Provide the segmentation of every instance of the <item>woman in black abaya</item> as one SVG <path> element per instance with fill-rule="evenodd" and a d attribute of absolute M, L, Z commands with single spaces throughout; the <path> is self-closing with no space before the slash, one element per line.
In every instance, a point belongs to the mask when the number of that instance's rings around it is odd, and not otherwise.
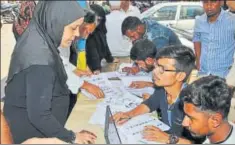
<path fill-rule="evenodd" d="M 86 37 L 90 33 L 85 28 L 81 31 L 83 24 L 83 18 L 85 14 L 84 10 L 80 7 L 76 1 L 40 1 L 37 5 L 32 19 L 29 25 L 23 34 L 18 40 L 12 55 L 9 73 L 7 83 L 5 90 L 6 97 L 4 107 L 4 114 L 9 124 L 11 132 L 13 137 L 14 143 L 21 143 L 26 140 L 33 137 L 45 138 L 54 137 L 58 138 L 66 142 L 75 143 L 94 143 L 96 137 L 92 132 L 84 131 L 78 133 L 65 129 L 64 126 L 67 119 L 70 99 L 68 86 L 66 85 L 67 77 L 66 72 L 59 53 L 58 47 L 63 48 L 69 48 L 75 37 Z M 81 86 L 81 88 L 90 88 L 88 84 L 85 81 Z M 102 92 L 96 88 L 98 96 L 102 96 Z"/>

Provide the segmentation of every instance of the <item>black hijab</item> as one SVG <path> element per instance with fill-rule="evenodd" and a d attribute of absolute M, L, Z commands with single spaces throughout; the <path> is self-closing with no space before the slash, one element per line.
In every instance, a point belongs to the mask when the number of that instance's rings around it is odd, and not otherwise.
<path fill-rule="evenodd" d="M 48 65 L 52 67 L 55 71 L 59 77 L 60 82 L 63 86 L 67 86 L 66 83 L 67 77 L 61 58 L 60 59 L 58 48 L 60 44 L 63 33 L 64 27 L 65 26 L 84 16 L 85 12 L 79 5 L 76 1 L 39 1 L 35 9 L 33 17 L 29 25 L 25 31 L 16 44 L 15 48 L 12 55 L 8 77 L 7 82 L 8 84 L 12 80 L 15 75 L 28 68 L 33 65 Z"/>

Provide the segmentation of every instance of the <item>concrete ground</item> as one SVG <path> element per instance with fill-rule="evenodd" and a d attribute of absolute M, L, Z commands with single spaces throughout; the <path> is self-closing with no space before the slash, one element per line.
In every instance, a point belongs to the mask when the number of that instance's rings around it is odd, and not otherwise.
<path fill-rule="evenodd" d="M 15 40 L 12 31 L 12 25 L 10 24 L 3 24 L 2 28 L 1 29 L 1 96 L 4 96 L 4 90 L 5 82 L 8 72 L 10 62 L 11 54 L 13 50 L 15 44 Z M 229 120 L 235 120 L 235 98 L 233 98 L 232 101 L 231 110 L 229 116 Z M 113 70 L 116 68 L 117 68 L 118 64 L 110 64 L 106 66 L 102 71 L 106 71 Z M 129 58 L 119 58 L 124 62 L 130 61 L 129 60 Z M 1 101 L 1 109 L 3 103 Z"/>
<path fill-rule="evenodd" d="M 4 89 L 6 78 L 8 74 L 9 64 L 10 66 L 10 60 L 13 49 L 15 45 L 15 40 L 12 31 L 12 24 L 3 24 L 2 28 L 1 29 L 1 97 L 4 96 Z"/>

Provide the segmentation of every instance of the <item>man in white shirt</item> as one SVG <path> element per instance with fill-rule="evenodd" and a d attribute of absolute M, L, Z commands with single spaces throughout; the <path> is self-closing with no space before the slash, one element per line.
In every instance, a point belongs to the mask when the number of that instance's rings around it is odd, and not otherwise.
<path fill-rule="evenodd" d="M 131 4 L 130 0 L 124 0 L 126 1 L 121 1 L 121 7 L 120 5 L 121 9 L 122 13 L 123 12 L 128 16 L 135 16 L 139 18 L 140 18 L 140 16 L 141 14 L 139 9 Z"/>
<path fill-rule="evenodd" d="M 232 89 L 227 85 L 225 80 L 217 76 L 208 76 L 200 79 L 194 82 L 182 90 L 181 94 L 180 94 L 184 107 L 185 116 L 183 120 L 182 125 L 186 128 L 191 132 L 192 136 L 199 137 L 206 136 L 207 138 L 204 144 L 235 144 L 235 129 L 234 131 L 235 124 L 227 121 L 231 103 L 231 100 L 233 93 Z"/>
<path fill-rule="evenodd" d="M 136 8 L 130 5 L 127 4 L 131 2 L 129 1 L 109 1 L 111 10 L 111 13 L 106 17 L 107 21 L 106 20 L 107 34 L 107 39 L 108 45 L 113 56 L 129 56 L 130 54 L 130 50 L 132 46 L 132 43 L 123 37 L 122 33 L 121 32 L 121 27 L 122 23 L 126 17 L 131 16 L 129 15 L 134 15 L 134 16 L 138 15 Z M 122 9 L 121 7 L 122 4 Z M 139 15 L 140 17 L 140 12 Z"/>

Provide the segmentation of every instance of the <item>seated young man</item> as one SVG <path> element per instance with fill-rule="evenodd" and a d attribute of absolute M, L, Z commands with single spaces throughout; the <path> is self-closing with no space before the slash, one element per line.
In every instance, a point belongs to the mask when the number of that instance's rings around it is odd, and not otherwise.
<path fill-rule="evenodd" d="M 121 112 L 114 115 L 114 120 L 120 125 L 126 122 L 130 119 L 136 116 L 147 113 L 159 110 L 161 114 L 161 120 L 166 124 L 170 126 L 170 130 L 164 132 L 159 129 L 155 127 L 149 126 L 146 127 L 143 134 L 144 138 L 150 141 L 154 141 L 164 143 L 177 143 L 177 140 L 174 140 L 174 138 L 178 138 L 178 143 L 191 143 L 189 140 L 182 138 L 185 137 L 184 133 L 184 129 L 181 124 L 183 120 L 184 116 L 184 112 L 180 106 L 180 101 L 178 98 L 184 84 L 191 72 L 195 67 L 195 56 L 193 52 L 190 48 L 181 45 L 179 46 L 169 46 L 164 48 L 160 50 L 156 56 L 155 68 L 153 71 L 153 80 L 155 85 L 158 86 L 152 96 L 134 109 L 128 112 Z"/>
<path fill-rule="evenodd" d="M 227 85 L 224 79 L 214 76 L 209 76 L 200 79 L 188 86 L 183 90 L 181 94 L 181 98 L 184 103 L 184 107 L 185 117 L 182 124 L 185 127 L 190 131 L 193 136 L 198 137 L 203 136 L 207 136 L 207 140 L 203 144 L 235 144 L 235 124 L 228 121 L 228 116 L 230 108 L 231 100 L 233 92 L 231 88 Z"/>
<path fill-rule="evenodd" d="M 134 61 L 134 65 L 136 66 L 131 67 L 127 67 L 123 68 L 123 71 L 126 72 L 133 74 L 135 74 L 141 71 L 147 72 L 148 73 L 152 72 L 154 67 L 155 57 L 157 52 L 156 47 L 154 44 L 154 43 L 147 39 L 142 39 L 138 41 L 132 46 L 130 54 L 130 58 Z M 130 86 L 132 88 L 140 88 L 149 87 L 153 87 L 153 83 L 151 82 L 138 81 L 134 81 Z"/>

